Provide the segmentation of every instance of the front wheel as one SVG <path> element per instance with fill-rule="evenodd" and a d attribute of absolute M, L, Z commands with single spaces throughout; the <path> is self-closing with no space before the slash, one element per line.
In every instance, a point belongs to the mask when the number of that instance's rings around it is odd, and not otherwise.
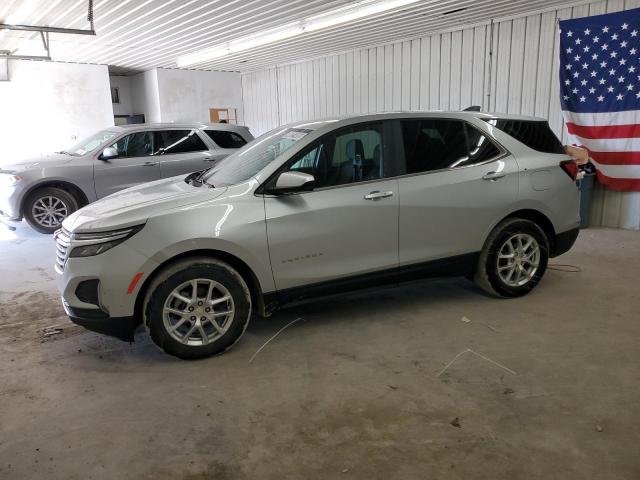
<path fill-rule="evenodd" d="M 489 236 L 479 258 L 474 279 L 478 285 L 490 294 L 503 297 L 515 297 L 522 296 L 528 293 L 538 284 L 546 269 L 549 256 L 549 242 L 545 233 L 537 224 L 528 220 L 517 218 L 508 218 L 496 226 Z"/>
<path fill-rule="evenodd" d="M 145 309 L 147 326 L 154 343 L 167 353 L 185 359 L 203 358 L 224 352 L 236 343 L 248 325 L 251 312 L 251 296 L 246 283 L 236 270 L 224 262 L 205 257 L 184 260 L 176 263 L 161 272 L 151 286 Z"/>
<path fill-rule="evenodd" d="M 41 233 L 48 234 L 54 233 L 57 229 L 61 228 L 63 220 L 78 209 L 78 202 L 71 194 L 64 190 L 54 187 L 45 187 L 32 192 L 27 198 L 23 207 L 25 220 L 32 228 Z"/>

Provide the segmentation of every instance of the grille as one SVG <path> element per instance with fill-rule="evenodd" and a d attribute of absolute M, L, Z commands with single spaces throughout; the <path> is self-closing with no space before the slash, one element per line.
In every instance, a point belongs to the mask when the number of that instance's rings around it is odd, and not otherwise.
<path fill-rule="evenodd" d="M 55 268 L 61 273 L 64 269 L 68 256 L 68 252 L 70 244 L 70 240 L 71 234 L 63 228 L 55 232 L 56 252 L 56 263 Z"/>

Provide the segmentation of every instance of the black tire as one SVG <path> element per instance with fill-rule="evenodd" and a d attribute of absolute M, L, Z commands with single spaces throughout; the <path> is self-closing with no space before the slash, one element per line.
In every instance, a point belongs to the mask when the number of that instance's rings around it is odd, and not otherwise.
<path fill-rule="evenodd" d="M 474 278 L 475 282 L 483 289 L 494 296 L 510 298 L 526 295 L 538 284 L 546 269 L 549 256 L 549 241 L 544 231 L 534 222 L 519 218 L 507 218 L 497 225 L 487 239 L 478 261 Z M 498 270 L 499 266 L 498 254 L 507 241 L 517 234 L 525 234 L 535 238 L 539 248 L 539 258 L 538 265 L 533 275 L 521 285 L 512 285 L 506 282 L 500 275 Z"/>
<path fill-rule="evenodd" d="M 239 273 L 229 265 L 216 259 L 204 257 L 198 257 L 178 261 L 161 271 L 150 286 L 144 306 L 146 326 L 154 343 L 167 353 L 182 359 L 198 359 L 220 354 L 231 348 L 239 339 L 247 328 L 251 314 L 251 295 L 246 283 Z M 168 331 L 163 314 L 164 305 L 171 297 L 173 291 L 185 283 L 195 279 L 213 280 L 226 289 L 232 299 L 232 304 L 234 312 L 226 331 L 206 345 L 190 345 L 182 343 Z M 188 317 L 184 322 L 183 332 L 178 331 L 177 335 L 186 336 L 189 329 L 193 324 L 190 319 L 198 317 Z M 208 320 L 201 325 L 207 325 L 211 334 L 217 334 Z M 222 321 L 228 321 L 225 316 Z M 202 334 L 198 334 L 201 339 Z"/>
<path fill-rule="evenodd" d="M 35 230 L 44 234 L 51 234 L 60 228 L 63 220 L 78 209 L 78 202 L 76 198 L 68 192 L 59 188 L 53 187 L 44 187 L 31 192 L 26 199 L 23 205 L 23 215 L 28 224 Z M 54 223 L 53 217 L 39 215 L 40 210 L 37 209 L 44 203 L 46 205 L 54 205 L 57 207 L 66 209 L 62 214 L 60 222 Z"/>

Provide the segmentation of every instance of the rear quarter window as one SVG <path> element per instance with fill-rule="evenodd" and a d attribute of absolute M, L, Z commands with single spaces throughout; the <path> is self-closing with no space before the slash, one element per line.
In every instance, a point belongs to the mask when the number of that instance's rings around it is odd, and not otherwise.
<path fill-rule="evenodd" d="M 509 120 L 511 119 L 491 119 L 486 121 L 532 149 L 544 153 L 563 154 L 564 150 L 563 146 L 550 128 L 547 122 L 543 121 Z"/>
<path fill-rule="evenodd" d="M 205 130 L 204 132 L 213 140 L 215 144 L 221 148 L 228 148 L 235 149 L 243 147 L 247 143 L 245 139 L 235 132 L 218 130 Z"/>

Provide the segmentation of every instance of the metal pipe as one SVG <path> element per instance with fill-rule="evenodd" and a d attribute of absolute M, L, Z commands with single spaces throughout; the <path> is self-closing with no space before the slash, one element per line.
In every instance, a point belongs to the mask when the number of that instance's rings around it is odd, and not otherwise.
<path fill-rule="evenodd" d="M 51 57 L 47 55 L 48 56 L 42 56 L 20 55 L 8 55 L 0 54 L 0 59 L 19 60 L 43 60 L 50 61 Z"/>
<path fill-rule="evenodd" d="M 95 30 L 74 29 L 55 27 L 38 26 L 18 25 L 0 24 L 0 30 L 4 29 L 7 30 L 30 31 L 40 32 L 55 33 L 61 33 L 83 35 L 96 35 Z"/>

